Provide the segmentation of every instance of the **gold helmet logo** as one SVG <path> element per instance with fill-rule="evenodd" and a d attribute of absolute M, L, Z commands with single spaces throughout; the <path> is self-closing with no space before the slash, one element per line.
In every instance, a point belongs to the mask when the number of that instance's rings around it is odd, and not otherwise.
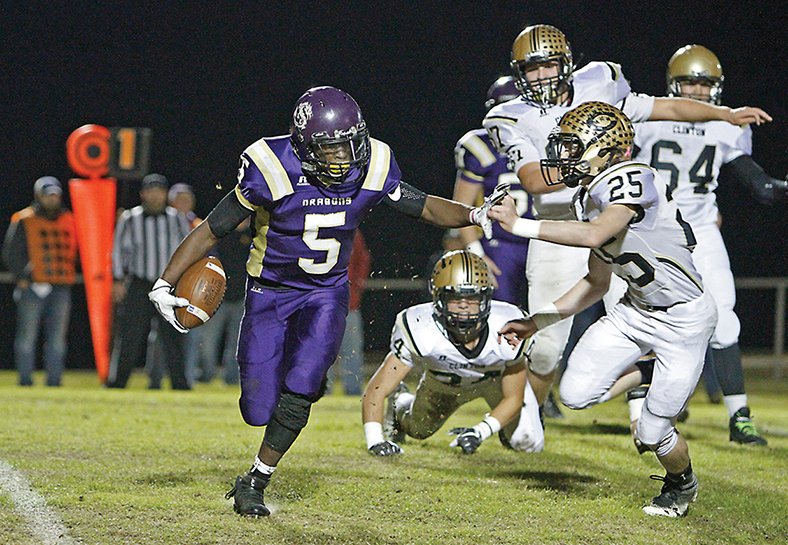
<path fill-rule="evenodd" d="M 547 158 L 540 161 L 543 177 L 548 185 L 563 183 L 571 187 L 576 186 L 583 178 L 595 176 L 614 163 L 629 157 L 634 139 L 634 130 L 631 122 L 626 115 L 614 106 L 601 102 L 587 102 L 565 113 L 548 138 L 547 151 Z M 559 177 L 555 178 L 552 169 L 558 169 Z"/>
<path fill-rule="evenodd" d="M 480 257 L 466 250 L 456 250 L 444 254 L 435 265 L 430 280 L 430 287 L 437 320 L 453 338 L 452 340 L 465 343 L 475 339 L 485 326 L 491 309 L 492 283 L 486 262 Z M 451 310 L 452 302 L 460 299 L 472 302 L 467 311 Z"/>
<path fill-rule="evenodd" d="M 668 62 L 667 77 L 668 95 L 692 98 L 717 104 L 721 102 L 722 89 L 724 77 L 721 65 L 716 55 L 704 46 L 692 44 L 684 46 L 676 51 Z M 700 84 L 710 88 L 708 95 L 700 94 L 682 93 L 681 84 Z"/>
<path fill-rule="evenodd" d="M 560 98 L 569 88 L 572 74 L 574 67 L 571 47 L 564 34 L 558 28 L 548 25 L 540 24 L 526 27 L 516 38 L 513 44 L 511 54 L 511 67 L 519 90 L 525 99 L 540 105 L 550 105 L 557 104 Z M 525 74 L 537 65 L 554 63 L 557 71 L 555 76 L 546 77 L 529 81 Z"/>

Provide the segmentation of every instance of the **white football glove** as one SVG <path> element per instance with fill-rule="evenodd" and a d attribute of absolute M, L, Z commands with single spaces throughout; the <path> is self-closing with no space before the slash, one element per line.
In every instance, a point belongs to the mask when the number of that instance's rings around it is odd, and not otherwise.
<path fill-rule="evenodd" d="M 185 298 L 175 296 L 173 286 L 168 282 L 160 278 L 155 283 L 151 291 L 149 292 L 148 297 L 162 317 L 178 331 L 185 334 L 189 330 L 181 326 L 178 322 L 175 316 L 175 308 L 189 306 L 189 301 Z"/>
<path fill-rule="evenodd" d="M 469 218 L 472 223 L 481 227 L 483 231 L 485 238 L 492 239 L 493 235 L 492 230 L 492 222 L 487 215 L 488 211 L 494 206 L 502 201 L 509 193 L 510 184 L 504 182 L 497 185 L 491 195 L 485 198 L 482 205 L 471 210 Z"/>

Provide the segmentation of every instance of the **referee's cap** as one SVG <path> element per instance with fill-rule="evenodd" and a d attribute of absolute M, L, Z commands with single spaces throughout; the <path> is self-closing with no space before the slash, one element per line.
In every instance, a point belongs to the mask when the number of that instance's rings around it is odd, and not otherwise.
<path fill-rule="evenodd" d="M 143 177 L 141 184 L 141 189 L 157 188 L 161 188 L 167 190 L 169 187 L 169 183 L 168 179 L 164 176 L 160 174 L 156 173 L 150 173 Z"/>

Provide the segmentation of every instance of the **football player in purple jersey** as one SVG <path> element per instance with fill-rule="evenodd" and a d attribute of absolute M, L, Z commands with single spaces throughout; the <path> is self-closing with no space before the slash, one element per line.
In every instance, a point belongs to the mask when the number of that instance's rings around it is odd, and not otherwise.
<path fill-rule="evenodd" d="M 453 197 L 456 201 L 471 205 L 477 203 L 481 195 L 491 195 L 498 184 L 503 183 L 510 184 L 510 195 L 514 198 L 520 217 L 533 218 L 531 211 L 532 198 L 520 185 L 517 177 L 507 166 L 508 157 L 498 152 L 484 128 L 468 131 L 457 143 L 455 149 L 455 163 L 457 171 Z M 461 229 L 460 236 L 466 248 L 486 261 L 491 272 L 494 287 L 493 298 L 518 305 L 524 305 L 526 284 L 525 265 L 529 240 L 511 235 L 497 225 L 493 225 L 493 239 L 480 239 L 478 230 L 472 227 Z M 488 110 L 498 104 L 514 99 L 519 99 L 520 95 L 512 76 L 502 76 L 495 81 L 488 90 L 485 105 Z"/>
<path fill-rule="evenodd" d="M 290 135 L 261 138 L 241 154 L 237 185 L 218 204 L 203 223 L 186 236 L 148 296 L 160 312 L 177 330 L 183 330 L 174 317 L 174 307 L 188 305 L 188 300 L 174 296 L 173 287 L 187 268 L 247 217 L 251 215 L 255 233 L 247 263 L 247 291 L 238 347 L 241 393 L 239 403 L 243 419 L 251 426 L 266 426 L 262 443 L 250 471 L 238 477 L 227 498 L 234 497 L 234 510 L 241 515 L 256 517 L 270 515 L 262 494 L 276 466 L 307 423 L 311 405 L 322 396 L 328 369 L 336 358 L 341 343 L 348 306 L 348 266 L 355 230 L 371 208 L 383 202 L 401 213 L 446 228 L 480 225 L 489 237 L 492 226 L 486 215 L 495 199 L 489 199 L 477 209 L 425 193 L 404 182 L 392 151 L 385 143 L 371 138 L 359 106 L 349 94 L 333 87 L 313 87 L 298 99 L 292 116 Z"/>

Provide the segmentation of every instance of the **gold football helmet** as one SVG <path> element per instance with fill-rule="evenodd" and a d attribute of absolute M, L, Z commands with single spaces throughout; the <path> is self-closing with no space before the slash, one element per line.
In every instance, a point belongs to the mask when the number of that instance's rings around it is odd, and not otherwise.
<path fill-rule="evenodd" d="M 556 127 L 548 137 L 547 158 L 540 161 L 543 178 L 548 185 L 563 183 L 570 187 L 576 187 L 583 178 L 596 176 L 612 164 L 630 156 L 634 137 L 634 130 L 631 122 L 626 115 L 614 106 L 601 102 L 586 102 L 564 114 Z M 553 168 L 558 168 L 559 179 L 553 180 Z"/>
<path fill-rule="evenodd" d="M 565 36 L 560 30 L 550 25 L 540 24 L 527 27 L 516 37 L 512 47 L 510 64 L 519 90 L 525 99 L 540 105 L 555 105 L 563 93 L 569 90 L 574 64 L 570 45 Z M 526 76 L 526 72 L 535 65 L 548 62 L 556 62 L 558 70 L 557 76 L 529 82 Z"/>
<path fill-rule="evenodd" d="M 675 52 L 668 62 L 667 75 L 668 96 L 681 96 L 709 102 L 716 104 L 720 104 L 724 77 L 721 65 L 716 55 L 704 46 L 698 45 L 686 45 Z M 702 84 L 711 87 L 710 96 L 681 94 L 681 83 Z"/>
<path fill-rule="evenodd" d="M 456 250 L 445 253 L 438 261 L 433 270 L 430 281 L 430 289 L 434 305 L 434 314 L 436 319 L 451 335 L 452 341 L 466 343 L 478 337 L 485 326 L 490 313 L 493 287 L 486 262 L 480 257 L 466 250 Z M 450 302 L 460 300 L 471 302 L 466 310 L 449 311 Z M 476 311 L 476 302 L 478 302 L 478 311 Z"/>

